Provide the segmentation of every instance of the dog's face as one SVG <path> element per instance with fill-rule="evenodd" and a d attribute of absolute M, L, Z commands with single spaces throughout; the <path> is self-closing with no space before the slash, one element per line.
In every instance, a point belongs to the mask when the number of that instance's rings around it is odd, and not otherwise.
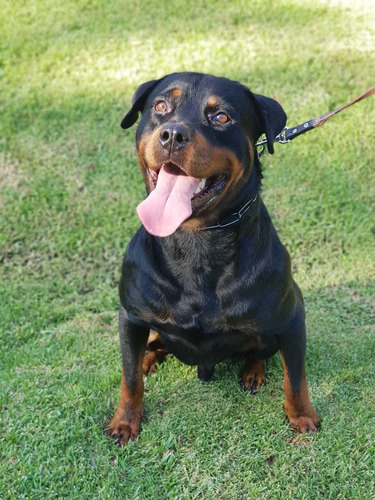
<path fill-rule="evenodd" d="M 280 105 L 271 99 L 253 94 L 240 83 L 204 74 L 190 73 L 177 73 L 165 77 L 160 80 L 148 82 L 140 86 L 133 99 L 133 106 L 122 122 L 122 127 L 127 128 L 136 122 L 139 110 L 143 115 L 136 134 L 138 158 L 149 196 L 137 209 L 144 226 L 149 232 L 157 236 L 166 236 L 173 233 L 182 223 L 185 229 L 198 229 L 215 220 L 233 201 L 249 179 L 254 159 L 255 142 L 262 133 L 267 133 L 269 151 L 273 152 L 273 140 L 285 124 L 286 117 Z"/>

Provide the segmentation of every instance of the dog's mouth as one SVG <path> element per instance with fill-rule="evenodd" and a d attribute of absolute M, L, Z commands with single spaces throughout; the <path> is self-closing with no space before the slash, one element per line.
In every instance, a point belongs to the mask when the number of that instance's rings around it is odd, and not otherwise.
<path fill-rule="evenodd" d="M 167 236 L 171 234 L 188 218 L 214 202 L 223 190 L 229 179 L 229 172 L 223 171 L 212 175 L 206 178 L 201 179 L 189 176 L 178 166 L 170 161 L 162 164 L 158 169 L 148 169 L 147 173 L 153 189 L 147 198 L 138 206 L 137 210 L 143 224 L 148 232 L 156 236 Z"/>
<path fill-rule="evenodd" d="M 195 190 L 191 199 L 193 212 L 197 211 L 208 203 L 212 203 L 218 196 L 225 186 L 229 178 L 229 173 L 225 171 L 222 171 L 206 178 L 202 178 Z M 148 169 L 148 175 L 151 181 L 153 187 L 155 190 L 158 180 L 158 175 L 162 167 L 166 167 L 171 174 L 187 176 L 185 172 L 172 162 L 168 162 L 163 164 L 157 171 Z"/>

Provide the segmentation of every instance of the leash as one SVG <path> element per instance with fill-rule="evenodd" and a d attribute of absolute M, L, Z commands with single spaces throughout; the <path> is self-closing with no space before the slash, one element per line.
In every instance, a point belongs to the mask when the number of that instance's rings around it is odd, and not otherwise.
<path fill-rule="evenodd" d="M 307 121 L 301 124 L 291 128 L 285 127 L 276 137 L 273 141 L 283 144 L 288 143 L 297 137 L 305 133 L 326 123 L 328 119 L 363 99 L 368 97 L 375 93 L 375 85 L 350 102 L 332 111 Z M 254 145 L 261 148 L 258 152 L 258 157 L 261 157 L 266 151 L 266 147 L 267 139 L 264 137 Z"/>

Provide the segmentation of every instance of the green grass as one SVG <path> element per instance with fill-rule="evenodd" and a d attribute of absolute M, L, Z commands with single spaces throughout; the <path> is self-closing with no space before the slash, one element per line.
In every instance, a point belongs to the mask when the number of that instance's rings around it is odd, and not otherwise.
<path fill-rule="evenodd" d="M 135 157 L 134 130 L 124 132 L 118 126 L 139 83 L 173 71 L 190 70 L 209 72 L 242 81 L 255 91 L 278 99 L 288 113 L 290 126 L 344 104 L 374 84 L 374 11 L 370 1 L 223 1 L 69 0 L 1 1 L 0 104 L 0 304 L 0 498 L 138 499 L 316 499 L 375 499 L 374 397 L 374 234 L 373 215 L 375 98 L 365 100 L 288 146 L 276 146 L 276 155 L 264 157 L 264 197 L 282 238 L 292 256 L 295 277 L 304 293 L 308 316 L 307 368 L 312 401 L 325 422 L 319 435 L 293 435 L 283 417 L 282 370 L 278 356 L 268 363 L 268 385 L 255 396 L 243 393 L 237 382 L 240 363 L 220 363 L 210 384 L 199 383 L 194 370 L 171 358 L 146 382 L 145 411 L 140 440 L 120 450 L 102 433 L 117 404 L 120 375 L 120 353 L 116 330 L 117 286 L 122 255 L 139 222 L 134 209 L 145 194 Z"/>

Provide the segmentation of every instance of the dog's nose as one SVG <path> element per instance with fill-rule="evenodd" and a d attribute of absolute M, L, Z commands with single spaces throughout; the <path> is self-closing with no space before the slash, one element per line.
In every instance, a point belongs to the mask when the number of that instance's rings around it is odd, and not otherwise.
<path fill-rule="evenodd" d="M 161 145 L 166 149 L 170 150 L 171 152 L 182 148 L 189 142 L 191 138 L 191 134 L 190 130 L 186 125 L 180 124 L 171 123 L 165 125 L 162 129 L 160 133 L 159 140 Z"/>

